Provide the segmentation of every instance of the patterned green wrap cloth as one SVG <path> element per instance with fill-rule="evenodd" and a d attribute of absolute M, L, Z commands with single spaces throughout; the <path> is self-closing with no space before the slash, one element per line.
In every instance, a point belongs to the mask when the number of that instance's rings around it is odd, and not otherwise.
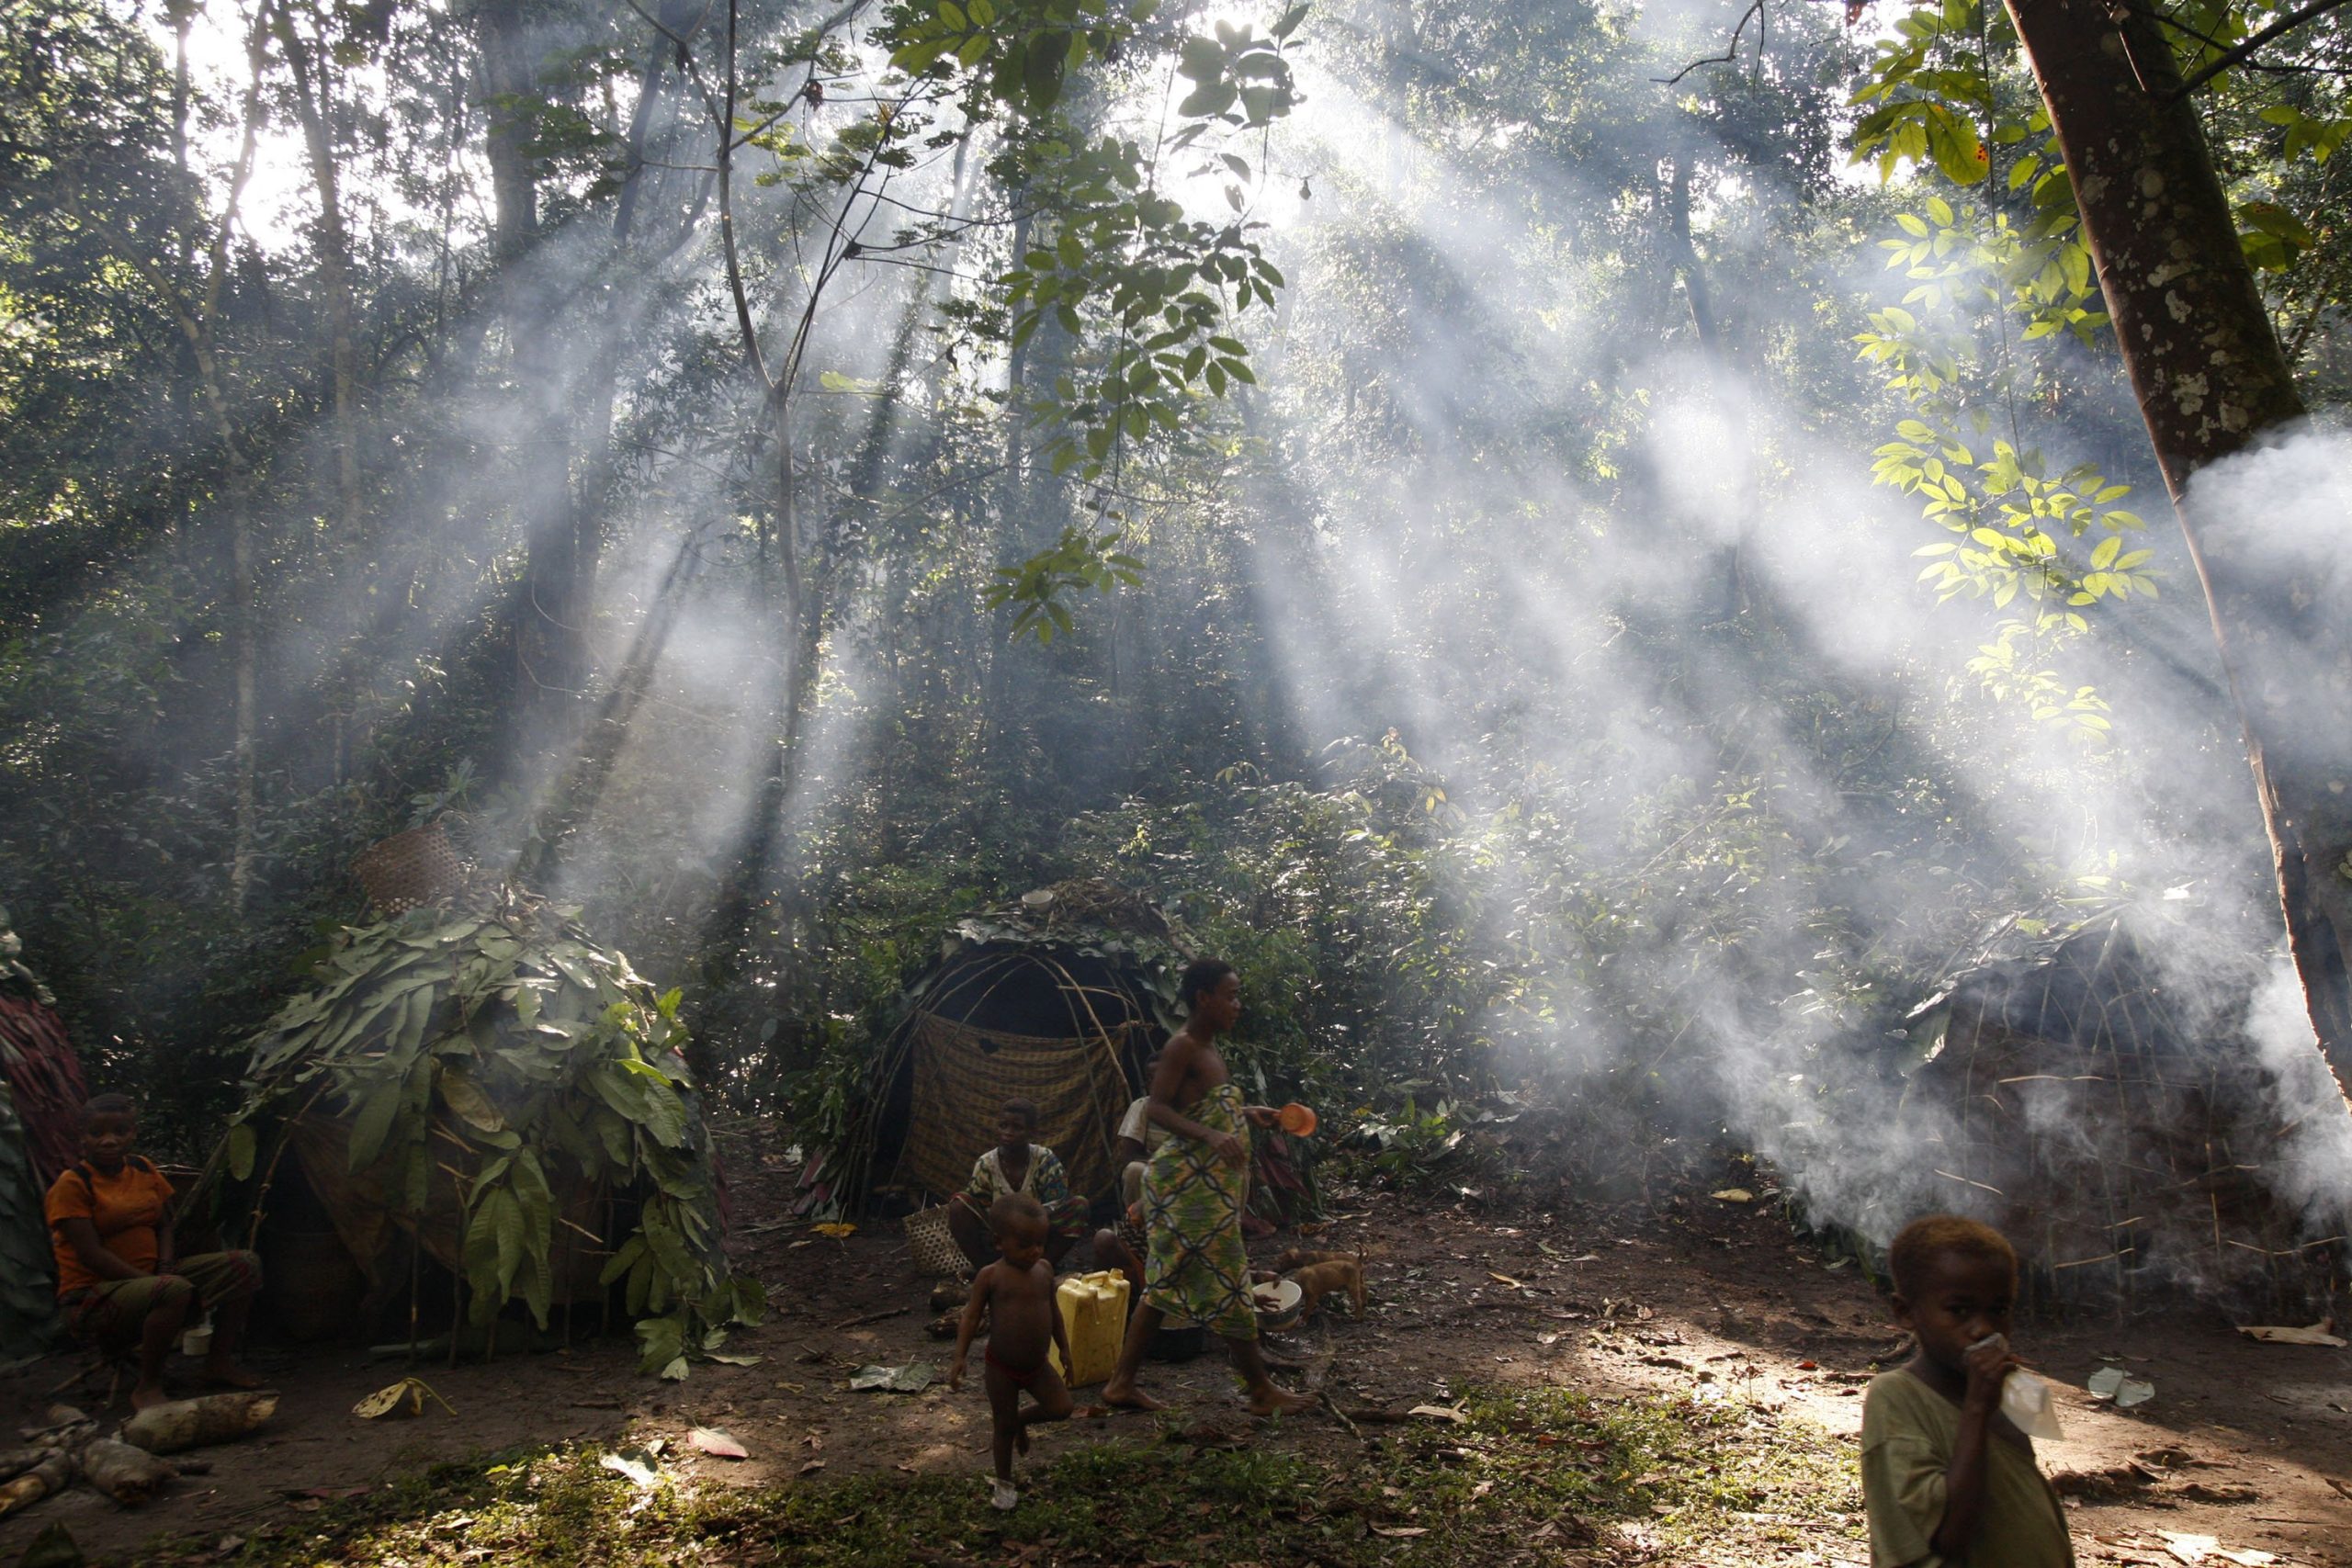
<path fill-rule="evenodd" d="M 1248 1190 L 1250 1132 L 1239 1089 L 1229 1082 L 1208 1091 L 1186 1114 L 1213 1134 L 1232 1133 L 1243 1142 L 1246 1156 L 1237 1164 L 1221 1160 L 1207 1142 L 1171 1137 L 1152 1155 L 1143 1180 L 1143 1202 L 1148 1247 L 1144 1300 L 1171 1318 L 1205 1325 L 1222 1337 L 1254 1339 L 1258 1325 L 1251 1302 L 1246 1246 L 1239 1222 Z"/>

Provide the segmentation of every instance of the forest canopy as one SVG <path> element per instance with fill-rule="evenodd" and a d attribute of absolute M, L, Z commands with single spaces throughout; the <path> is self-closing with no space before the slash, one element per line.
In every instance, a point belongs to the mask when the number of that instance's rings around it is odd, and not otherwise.
<path fill-rule="evenodd" d="M 1151 896 L 1247 978 L 1238 1060 L 1268 1084 L 1415 1114 L 1496 1089 L 1555 1097 L 1601 1124 L 1729 1134 L 1783 1160 L 1821 1213 L 1867 1227 L 1894 1177 L 1873 1127 L 1917 1050 L 1904 1020 L 1948 975 L 1998 945 L 2132 909 L 2196 1028 L 2246 1032 L 2289 1100 L 2332 1109 L 2310 1019 L 2335 1052 L 2352 838 L 2323 782 L 2352 741 L 2340 412 L 2351 389 L 2346 13 L 2262 0 L 2162 0 L 2131 23 L 2148 99 L 2210 157 L 2215 201 L 2132 220 L 2207 245 L 2286 367 L 2259 407 L 2132 361 L 2110 317 L 2153 283 L 2066 166 L 2069 100 L 2044 46 L 1984 2 L 1400 0 L 1287 6 L 1143 0 L 0 0 L 0 895 L 99 1081 L 142 1084 L 194 1146 L 231 1111 L 247 1041 L 363 905 L 349 865 L 369 843 L 453 814 L 478 861 L 555 900 L 681 1003 L 696 1067 L 724 1100 L 808 1115 L 860 1071 L 860 1047 L 952 919 L 1067 876 L 1110 877 Z M 2275 618 L 2229 570 L 2284 536 Z M 2170 493 L 2206 496 L 2203 535 L 2174 526 Z M 2233 614 L 2282 631 L 2216 646 Z"/>

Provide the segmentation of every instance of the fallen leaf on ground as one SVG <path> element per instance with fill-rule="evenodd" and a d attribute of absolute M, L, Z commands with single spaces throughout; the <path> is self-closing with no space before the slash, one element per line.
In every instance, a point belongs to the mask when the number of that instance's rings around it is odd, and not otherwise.
<path fill-rule="evenodd" d="M 1488 1275 L 1491 1280 L 1514 1289 L 1524 1289 L 1528 1288 L 1521 1281 L 1502 1273 L 1489 1270 Z"/>
<path fill-rule="evenodd" d="M 1747 1189 L 1734 1187 L 1713 1191 L 1709 1195 L 1714 1199 L 1729 1202 L 1745 1204 L 1754 1201 L 1754 1194 Z"/>
<path fill-rule="evenodd" d="M 1468 1416 L 1460 1409 L 1424 1404 L 1413 1406 L 1408 1412 L 1408 1416 L 1459 1424 L 1467 1424 Z"/>
<path fill-rule="evenodd" d="M 2120 1367 L 2108 1366 L 2093 1373 L 2086 1382 L 2086 1390 L 2094 1400 L 2112 1399 L 2119 1408 L 2130 1408 L 2152 1400 L 2156 1393 L 2153 1382 L 2129 1377 Z"/>
<path fill-rule="evenodd" d="M 2219 1545 L 2217 1538 L 2211 1536 L 2171 1531 L 2158 1531 L 2167 1553 L 2185 1564 L 2197 1565 L 2215 1552 Z"/>
<path fill-rule="evenodd" d="M 897 1368 L 876 1364 L 859 1367 L 851 1376 L 848 1385 L 852 1391 L 875 1390 L 889 1392 L 918 1393 L 930 1386 L 937 1376 L 933 1364 L 925 1361 L 916 1361 Z"/>
<path fill-rule="evenodd" d="M 857 1226 L 851 1223 L 832 1222 L 812 1225 L 810 1229 L 814 1234 L 837 1239 L 844 1238 L 855 1233 Z"/>
<path fill-rule="evenodd" d="M 599 1461 L 601 1466 L 623 1475 L 640 1488 L 650 1488 L 657 1483 L 658 1466 L 650 1453 L 641 1450 L 604 1453 Z"/>
<path fill-rule="evenodd" d="M 697 1426 L 690 1429 L 687 1438 L 692 1447 L 706 1454 L 725 1459 L 744 1460 L 751 1457 L 748 1450 L 724 1429 Z"/>
<path fill-rule="evenodd" d="M 1428 1534 L 1427 1527 L 1385 1527 L 1375 1526 L 1372 1527 L 1374 1534 L 1385 1537 L 1398 1538 L 1414 1538 Z"/>
<path fill-rule="evenodd" d="M 2328 1331 L 2333 1325 L 2328 1319 L 2305 1326 L 2252 1325 L 2241 1327 L 2240 1332 L 2260 1342 L 2336 1348 L 2346 1348 L 2348 1340 Z"/>
<path fill-rule="evenodd" d="M 825 1469 L 828 1461 L 820 1459 L 811 1459 L 801 1465 L 797 1473 L 804 1476 L 811 1474 Z"/>
<path fill-rule="evenodd" d="M 413 1416 L 422 1415 L 427 1396 L 454 1416 L 455 1410 L 424 1381 L 412 1376 L 366 1396 L 353 1406 L 353 1414 L 364 1419 L 376 1419 L 390 1415 Z"/>

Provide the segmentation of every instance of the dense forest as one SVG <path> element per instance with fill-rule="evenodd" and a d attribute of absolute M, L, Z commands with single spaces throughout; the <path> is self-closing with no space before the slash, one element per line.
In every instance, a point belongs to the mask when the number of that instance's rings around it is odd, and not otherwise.
<path fill-rule="evenodd" d="M 1821 1217 L 1870 1231 L 1904 1206 L 1917 1164 L 1887 1135 L 1916 1005 L 1983 954 L 2129 909 L 2189 1029 L 2242 1039 L 2308 1121 L 2308 1160 L 2352 1157 L 2314 1034 L 2352 1072 L 2348 481 L 2336 418 L 2352 389 L 2346 13 L 2266 0 L 2024 6 L 1537 0 L 1379 0 L 1287 8 L 1127 0 L 0 0 L 0 897 L 99 1085 L 141 1089 L 166 1143 L 200 1153 L 231 1107 L 251 1035 L 363 906 L 349 867 L 377 840 L 446 817 L 475 860 L 560 902 L 681 1003 L 695 1064 L 719 1100 L 820 1129 L 841 1113 L 878 1021 L 951 919 L 1074 875 L 1142 890 L 1245 976 L 1244 1072 L 1438 1147 L 1498 1091 L 1612 1137 L 1720 1136 L 1774 1157 Z"/>

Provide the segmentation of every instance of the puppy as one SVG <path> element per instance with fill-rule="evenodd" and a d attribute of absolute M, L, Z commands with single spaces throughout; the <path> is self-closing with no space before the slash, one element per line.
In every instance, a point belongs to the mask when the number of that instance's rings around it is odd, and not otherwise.
<path fill-rule="evenodd" d="M 1365 1313 L 1365 1290 L 1361 1261 L 1354 1258 L 1337 1255 L 1295 1269 L 1285 1276 L 1302 1289 L 1300 1321 L 1313 1314 L 1322 1296 L 1344 1290 L 1350 1300 L 1352 1316 L 1361 1321 Z"/>
<path fill-rule="evenodd" d="M 1358 1253 L 1331 1250 L 1317 1250 L 1295 1247 L 1279 1254 L 1274 1266 L 1279 1272 L 1285 1274 L 1296 1269 L 1318 1264 L 1344 1260 L 1361 1260 Z"/>

